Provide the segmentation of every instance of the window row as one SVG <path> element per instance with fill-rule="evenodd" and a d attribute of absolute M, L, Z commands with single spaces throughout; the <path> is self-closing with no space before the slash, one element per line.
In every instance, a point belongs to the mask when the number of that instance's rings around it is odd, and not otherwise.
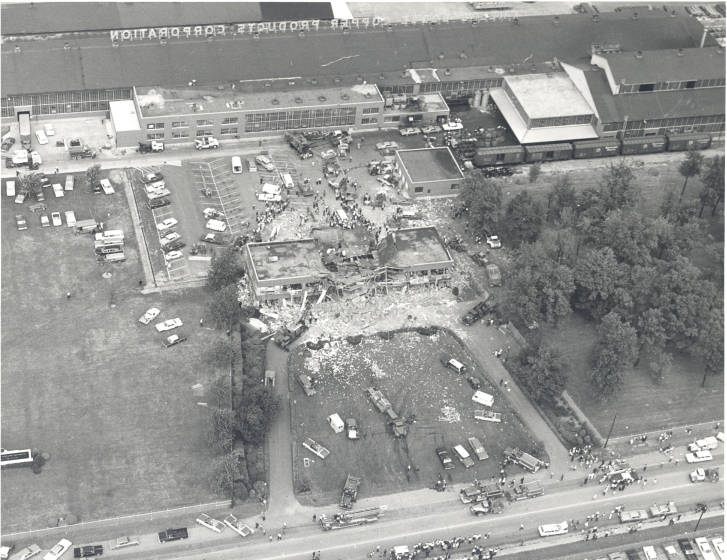
<path fill-rule="evenodd" d="M 574 115 L 572 116 L 554 117 L 531 119 L 529 123 L 532 128 L 573 125 L 584 124 L 591 124 L 595 125 L 596 120 L 594 115 Z"/>
<path fill-rule="evenodd" d="M 97 90 L 56 92 L 39 94 L 13 95 L 3 97 L 0 101 L 1 113 L 2 117 L 13 117 L 15 113 L 15 107 L 31 105 L 33 115 L 44 115 L 81 112 L 105 111 L 109 109 L 108 101 L 132 99 L 132 93 L 130 88 L 116 88 L 105 90 Z"/>
<path fill-rule="evenodd" d="M 713 79 L 678 81 L 659 82 L 655 83 L 631 84 L 621 84 L 619 88 L 619 94 L 631 93 L 674 90 L 692 89 L 696 89 L 712 87 L 720 87 L 725 86 L 725 78 L 717 78 Z"/>
<path fill-rule="evenodd" d="M 340 108 L 333 108 L 310 110 L 298 110 L 249 114 L 245 116 L 245 132 L 253 132 L 275 130 L 285 130 L 303 128 L 345 125 L 351 125 L 355 124 L 356 109 L 352 107 L 344 107 Z"/>
<path fill-rule="evenodd" d="M 379 107 L 368 107 L 363 109 L 362 114 L 378 114 L 380 111 Z"/>

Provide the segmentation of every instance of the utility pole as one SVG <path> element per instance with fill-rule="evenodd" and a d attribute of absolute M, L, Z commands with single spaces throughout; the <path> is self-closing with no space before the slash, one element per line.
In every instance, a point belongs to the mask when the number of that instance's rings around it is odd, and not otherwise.
<path fill-rule="evenodd" d="M 699 504 L 698 509 L 699 507 L 700 515 L 695 526 L 694 530 L 695 534 L 697 532 L 698 528 L 704 514 L 707 510 L 707 506 L 704 504 Z"/>
<path fill-rule="evenodd" d="M 610 439 L 616 421 L 617 415 L 615 414 L 611 425 L 605 442 L 603 446 L 604 450 L 606 448 Z"/>

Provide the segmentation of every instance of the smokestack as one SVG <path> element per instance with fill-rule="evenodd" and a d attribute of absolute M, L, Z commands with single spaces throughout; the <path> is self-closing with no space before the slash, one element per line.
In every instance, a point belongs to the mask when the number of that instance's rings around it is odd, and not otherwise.
<path fill-rule="evenodd" d="M 704 46 L 707 34 L 707 29 L 708 28 L 704 27 L 702 37 L 700 43 L 699 48 L 703 48 Z"/>

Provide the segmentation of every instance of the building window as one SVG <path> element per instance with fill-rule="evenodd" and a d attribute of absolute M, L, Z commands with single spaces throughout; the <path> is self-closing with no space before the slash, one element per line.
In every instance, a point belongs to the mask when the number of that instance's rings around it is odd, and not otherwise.
<path fill-rule="evenodd" d="M 455 183 L 453 184 L 451 184 L 450 189 L 453 190 L 454 190 L 458 189 L 459 185 Z"/>
<path fill-rule="evenodd" d="M 394 116 L 385 116 L 384 118 L 384 122 L 399 122 L 400 120 L 400 116 L 396 115 Z"/>
<path fill-rule="evenodd" d="M 685 84 L 685 89 L 691 89 L 695 88 L 696 84 L 696 81 L 687 81 Z"/>
<path fill-rule="evenodd" d="M 189 126 L 187 122 L 185 121 L 173 121 L 172 124 L 172 128 L 182 128 L 187 127 Z"/>
<path fill-rule="evenodd" d="M 172 131 L 172 138 L 188 138 L 189 136 L 189 131 L 187 130 L 182 130 L 180 131 Z"/>
<path fill-rule="evenodd" d="M 234 135 L 238 134 L 238 128 L 236 127 L 222 127 L 220 131 L 221 136 L 222 135 Z"/>
<path fill-rule="evenodd" d="M 374 124 L 378 122 L 378 118 L 376 117 L 365 117 L 361 119 L 361 124 Z"/>
<path fill-rule="evenodd" d="M 356 121 L 356 107 L 342 107 L 283 111 L 249 114 L 245 115 L 245 125 L 244 132 L 273 131 L 277 130 L 281 131 L 295 129 L 353 125 Z"/>
<path fill-rule="evenodd" d="M 649 92 L 654 91 L 656 85 L 652 84 L 640 84 L 638 87 L 638 91 L 641 92 Z"/>
<path fill-rule="evenodd" d="M 419 193 L 423 192 L 424 188 L 425 187 L 415 187 L 414 190 L 415 193 Z"/>
<path fill-rule="evenodd" d="M 162 122 L 160 123 L 148 123 L 147 125 L 147 129 L 151 130 L 160 129 L 164 129 L 165 125 L 166 124 Z"/>
<path fill-rule="evenodd" d="M 196 132 L 196 137 L 201 137 L 210 136 L 212 135 L 212 131 L 208 130 L 202 130 L 198 129 Z"/>
<path fill-rule="evenodd" d="M 147 139 L 152 140 L 156 140 L 163 139 L 164 137 L 164 132 L 155 132 L 153 133 L 148 133 L 147 135 Z"/>
<path fill-rule="evenodd" d="M 228 124 L 237 124 L 238 122 L 238 118 L 236 117 L 228 117 L 223 119 L 221 124 L 225 125 Z"/>
<path fill-rule="evenodd" d="M 377 107 L 367 107 L 369 108 L 364 108 L 362 113 L 365 114 L 378 114 L 379 112 L 379 108 Z"/>
<path fill-rule="evenodd" d="M 213 124 L 213 122 L 211 120 L 207 119 L 201 119 L 196 121 L 197 126 L 212 126 Z"/>

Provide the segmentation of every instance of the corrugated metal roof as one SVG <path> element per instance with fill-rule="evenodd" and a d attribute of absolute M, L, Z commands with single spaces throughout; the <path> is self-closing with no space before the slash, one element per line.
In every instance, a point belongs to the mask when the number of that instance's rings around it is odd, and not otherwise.
<path fill-rule="evenodd" d="M 680 81 L 725 78 L 725 50 L 719 46 L 711 48 L 702 48 L 658 50 L 635 52 L 627 52 L 601 55 L 608 63 L 616 83 L 635 84 L 644 84 L 668 81 Z"/>
<path fill-rule="evenodd" d="M 321 31 L 308 33 L 302 38 L 295 33 L 263 34 L 256 40 L 247 35 L 234 37 L 216 37 L 211 43 L 201 39 L 170 39 L 164 47 L 155 41 L 124 42 L 114 48 L 108 36 L 19 42 L 21 52 L 14 53 L 15 43 L 5 41 L 1 47 L 3 68 L 2 95 L 142 85 L 175 86 L 195 79 L 200 83 L 215 83 L 244 79 L 257 79 L 290 76 L 363 75 L 371 82 L 382 72 L 401 72 L 404 67 L 429 67 L 433 59 L 441 69 L 519 63 L 532 54 L 534 63 L 557 59 L 574 62 L 588 62 L 593 42 L 619 42 L 626 50 L 694 47 L 701 37 L 701 25 L 692 17 L 642 17 L 637 22 L 620 14 L 603 15 L 598 23 L 583 15 L 560 16 L 557 26 L 549 17 L 520 18 L 520 23 L 494 22 L 472 26 L 466 23 L 408 26 L 395 26 L 393 31 L 352 31 L 348 33 Z M 68 41 L 69 51 L 62 48 Z"/>

